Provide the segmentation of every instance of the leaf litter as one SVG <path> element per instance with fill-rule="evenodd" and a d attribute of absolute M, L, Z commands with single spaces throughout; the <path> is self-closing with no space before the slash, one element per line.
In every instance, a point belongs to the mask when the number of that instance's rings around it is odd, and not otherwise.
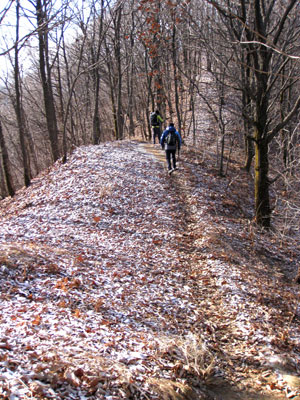
<path fill-rule="evenodd" d="M 208 164 L 204 165 L 186 151 L 178 174 L 167 177 L 160 162 L 135 142 L 123 142 L 78 148 L 64 166 L 59 162 L 35 179 L 30 188 L 20 190 L 14 198 L 2 200 L 0 207 L 0 398 L 7 399 L 205 399 L 268 399 L 299 398 L 299 357 L 300 345 L 298 287 L 284 276 L 284 267 L 289 268 L 299 257 L 299 250 L 289 243 L 283 249 L 273 235 L 259 232 L 246 220 L 238 189 L 228 188 L 228 181 L 219 179 Z"/>

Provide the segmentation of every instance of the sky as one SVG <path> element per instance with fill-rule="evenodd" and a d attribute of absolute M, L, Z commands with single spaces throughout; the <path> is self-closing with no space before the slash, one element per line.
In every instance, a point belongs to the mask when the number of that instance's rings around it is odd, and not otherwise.
<path fill-rule="evenodd" d="M 7 70 L 12 68 L 9 60 L 9 56 L 5 54 L 10 48 L 10 56 L 14 57 L 13 47 L 16 39 L 16 0 L 1 0 L 0 13 L 0 79 Z M 20 0 L 20 31 L 19 36 L 21 49 L 20 54 L 20 63 L 22 67 L 26 69 L 30 66 L 30 52 L 33 48 L 36 54 L 36 42 L 34 33 L 36 29 L 36 19 L 34 3 L 28 0 Z M 88 10 L 88 3 L 80 0 L 75 0 L 68 3 L 68 15 L 73 17 L 80 14 L 84 14 L 85 10 Z M 50 16 L 55 16 L 57 10 L 61 10 L 64 0 L 52 0 L 52 8 L 50 12 Z M 72 23 L 68 23 L 68 35 L 70 36 L 74 30 L 74 25 Z"/>
<path fill-rule="evenodd" d="M 0 9 L 0 68 L 1 78 L 6 72 L 6 71 L 12 69 L 9 57 L 14 57 L 13 47 L 15 42 L 16 34 L 16 1 L 7 0 L 3 4 Z M 34 23 L 34 10 L 30 1 L 26 0 L 27 1 L 21 1 L 20 18 L 20 31 L 19 35 L 20 39 L 20 45 L 24 44 L 24 39 L 29 33 L 34 31 L 35 28 Z M 28 53 L 23 49 L 20 53 L 20 60 L 21 64 L 29 65 Z M 27 9 L 23 8 L 23 4 L 26 5 Z M 9 50 L 10 50 L 9 54 L 4 54 Z"/>

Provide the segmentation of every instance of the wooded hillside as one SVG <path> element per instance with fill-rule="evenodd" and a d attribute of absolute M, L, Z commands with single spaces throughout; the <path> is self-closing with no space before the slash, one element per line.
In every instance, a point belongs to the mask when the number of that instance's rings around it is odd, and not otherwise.
<path fill-rule="evenodd" d="M 2 0 L 0 9 L 0 399 L 11 400 L 44 399 L 253 400 L 299 399 L 299 363 L 300 351 L 299 312 L 300 144 L 299 139 L 300 79 L 300 3 L 296 0 L 40 0 Z M 169 177 L 165 172 L 159 146 L 153 146 L 149 115 L 158 108 L 163 118 L 162 130 L 172 121 L 184 140 L 179 169 Z"/>
<path fill-rule="evenodd" d="M 69 154 L 78 146 L 135 137 L 149 140 L 151 136 L 149 113 L 158 107 L 167 122 L 173 120 L 187 142 L 203 150 L 211 143 L 218 153 L 217 163 L 220 175 L 227 174 L 226 157 L 244 158 L 246 170 L 254 173 L 248 177 L 255 182 L 254 201 L 255 219 L 259 225 L 269 228 L 274 210 L 282 231 L 289 235 L 299 228 L 299 201 L 295 195 L 299 192 L 299 42 L 299 4 L 297 0 L 239 1 L 207 0 L 200 2 L 195 0 L 89 1 L 7 0 L 0 11 L 1 61 L 7 60 L 9 69 L 2 67 L 0 101 L 0 142 L 1 150 L 0 189 L 2 197 L 13 195 L 18 188 L 30 185 L 31 179 L 58 159 L 66 160 Z"/>

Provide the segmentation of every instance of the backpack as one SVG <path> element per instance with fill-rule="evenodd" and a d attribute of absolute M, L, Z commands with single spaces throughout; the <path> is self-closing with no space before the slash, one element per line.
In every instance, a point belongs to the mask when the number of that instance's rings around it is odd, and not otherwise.
<path fill-rule="evenodd" d="M 154 112 L 152 114 L 151 112 L 150 118 L 151 126 L 157 126 L 158 124 L 157 114 Z"/>
<path fill-rule="evenodd" d="M 174 130 L 170 130 L 166 137 L 166 143 L 170 146 L 176 146 L 177 140 L 178 140 L 177 138 L 176 131 Z"/>

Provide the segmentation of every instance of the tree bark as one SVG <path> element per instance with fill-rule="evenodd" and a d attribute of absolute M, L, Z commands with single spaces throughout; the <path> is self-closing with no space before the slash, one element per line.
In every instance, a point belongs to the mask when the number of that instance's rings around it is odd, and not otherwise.
<path fill-rule="evenodd" d="M 117 92 L 116 90 L 117 98 L 116 106 L 117 108 L 117 124 L 118 128 L 117 133 L 117 139 L 122 141 L 124 133 L 124 117 L 123 113 L 122 92 L 122 75 L 121 52 L 121 39 L 120 35 L 122 13 L 123 9 L 121 5 L 117 8 L 117 13 L 115 23 L 115 57 L 117 65 Z"/>
<path fill-rule="evenodd" d="M 8 193 L 11 197 L 15 195 L 15 191 L 12 184 L 12 177 L 10 172 L 9 159 L 8 153 L 3 133 L 1 121 L 0 119 L 0 144 L 2 163 L 4 173 L 5 181 Z"/>
<path fill-rule="evenodd" d="M 255 71 L 256 97 L 255 104 L 254 131 L 255 147 L 255 208 L 256 220 L 259 225 L 266 228 L 270 228 L 271 214 L 269 192 L 268 169 L 269 169 L 267 131 L 267 122 L 269 98 L 268 85 L 268 73 L 270 69 L 270 55 L 269 51 L 264 45 L 266 34 L 260 0 L 255 0 L 254 8 L 255 10 L 255 22 L 256 40 L 262 43 L 258 48 L 256 52 L 252 54 Z"/>
<path fill-rule="evenodd" d="M 174 76 L 175 94 L 175 105 L 179 132 L 181 132 L 181 115 L 179 105 L 179 99 L 178 78 L 177 60 L 176 37 L 176 24 L 174 20 L 174 22 L 172 36 L 172 51 L 173 71 Z"/>
<path fill-rule="evenodd" d="M 51 68 L 49 62 L 48 39 L 48 26 L 46 12 L 44 8 L 47 4 L 42 5 L 42 0 L 36 0 L 36 11 L 38 27 L 39 53 L 39 57 L 40 71 L 43 90 L 45 111 L 48 131 L 52 154 L 53 160 L 56 161 L 60 156 L 58 140 L 58 132 L 55 106 L 51 78 Z"/>
<path fill-rule="evenodd" d="M 26 148 L 25 133 L 25 122 L 23 113 L 23 109 L 21 101 L 20 79 L 19 60 L 19 22 L 20 18 L 19 15 L 20 5 L 19 0 L 17 0 L 16 7 L 16 33 L 15 54 L 14 77 L 16 102 L 15 100 L 15 110 L 18 128 L 20 144 L 22 157 L 24 182 L 27 188 L 30 184 L 31 180 L 31 176 L 29 158 L 28 153 Z"/>
<path fill-rule="evenodd" d="M 268 99 L 266 85 L 266 75 L 258 77 L 258 86 L 261 86 L 261 90 L 258 91 L 256 105 L 256 118 L 254 128 L 255 152 L 255 208 L 256 220 L 259 225 L 266 228 L 270 228 L 271 216 L 271 212 L 269 192 L 269 183 L 268 174 L 269 168 L 268 151 L 269 153 L 268 145 L 268 141 L 266 133 L 267 127 L 267 115 Z"/>
<path fill-rule="evenodd" d="M 269 168 L 268 151 L 268 145 L 265 139 L 260 140 L 256 141 L 255 150 L 255 204 L 256 222 L 261 226 L 266 228 L 270 228 L 271 218 L 271 213 L 269 193 L 269 187 L 268 172 Z M 261 135 L 257 132 L 255 132 L 255 136 L 259 137 Z"/>
<path fill-rule="evenodd" d="M 96 48 L 94 49 L 92 44 L 91 51 L 93 68 L 92 71 L 92 76 L 94 87 L 94 99 L 93 122 L 93 144 L 96 145 L 100 143 L 101 139 L 101 121 L 99 112 L 100 104 L 100 84 L 101 80 L 99 64 L 100 58 L 100 54 L 101 46 L 103 38 L 103 29 L 104 7 L 104 0 L 101 0 L 101 14 L 96 19 L 96 10 L 95 15 L 96 21 L 93 22 L 99 26 L 94 25 L 93 40 L 96 44 Z M 96 36 L 96 28 L 98 31 Z"/>

